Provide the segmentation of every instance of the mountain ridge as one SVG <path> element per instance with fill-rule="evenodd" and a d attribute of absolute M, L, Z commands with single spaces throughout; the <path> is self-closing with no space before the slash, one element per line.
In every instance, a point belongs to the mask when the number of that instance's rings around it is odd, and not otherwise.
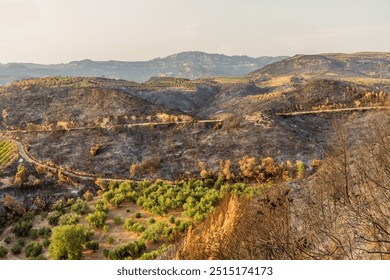
<path fill-rule="evenodd" d="M 139 82 L 144 82 L 155 76 L 171 76 L 192 79 L 202 78 L 210 76 L 241 76 L 260 68 L 266 65 L 286 58 L 285 56 L 273 57 L 266 56 L 255 58 L 247 56 L 229 56 L 221 54 L 210 54 L 202 52 L 192 51 L 175 54 L 161 58 L 156 58 L 145 61 L 119 61 L 115 60 L 101 61 L 96 61 L 89 59 L 74 61 L 68 63 L 52 64 L 20 63 L 14 63 L 0 64 L 0 84 L 7 84 L 13 81 L 25 79 L 52 76 L 70 76 L 93 77 L 104 77 L 114 79 L 124 79 Z"/>

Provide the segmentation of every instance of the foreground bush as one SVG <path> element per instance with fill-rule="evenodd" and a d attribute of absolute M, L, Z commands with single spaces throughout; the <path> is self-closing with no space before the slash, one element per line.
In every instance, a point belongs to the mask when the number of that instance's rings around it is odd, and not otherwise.
<path fill-rule="evenodd" d="M 126 245 L 122 245 L 118 247 L 114 250 L 109 253 L 109 259 L 114 260 L 123 260 L 130 259 L 128 260 L 140 258 L 139 257 L 146 251 L 146 246 L 143 242 L 135 241 L 137 242 L 130 243 Z"/>
<path fill-rule="evenodd" d="M 83 225 L 65 225 L 53 228 L 51 243 L 49 247 L 49 252 L 52 259 L 61 260 L 67 259 L 72 260 L 76 260 L 81 258 L 82 254 L 82 247 L 85 242 L 86 237 Z"/>
<path fill-rule="evenodd" d="M 33 213 L 26 213 L 23 217 L 18 220 L 13 226 L 12 231 L 17 237 L 25 237 L 29 236 L 30 231 L 33 225 L 34 215 Z"/>
<path fill-rule="evenodd" d="M 0 258 L 4 258 L 8 253 L 8 251 L 4 246 L 0 246 Z"/>
<path fill-rule="evenodd" d="M 28 244 L 25 249 L 25 254 L 27 258 L 35 258 L 39 256 L 42 252 L 42 245 L 36 242 L 31 242 L 33 243 Z"/>

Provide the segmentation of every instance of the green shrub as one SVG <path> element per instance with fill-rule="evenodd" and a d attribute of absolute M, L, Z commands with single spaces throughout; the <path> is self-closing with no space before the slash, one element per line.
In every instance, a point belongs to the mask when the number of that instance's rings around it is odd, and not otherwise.
<path fill-rule="evenodd" d="M 119 207 L 121 203 L 122 204 L 125 200 L 125 196 L 123 194 L 119 193 L 120 194 L 115 194 L 115 196 L 109 200 L 109 202 L 112 206 L 117 207 Z"/>
<path fill-rule="evenodd" d="M 137 212 L 135 215 L 135 218 L 141 218 L 141 213 Z"/>
<path fill-rule="evenodd" d="M 162 253 L 167 249 L 167 247 L 166 245 L 162 245 L 161 247 L 154 251 L 147 253 L 145 253 L 138 259 L 143 260 L 154 260 Z"/>
<path fill-rule="evenodd" d="M 138 223 L 131 219 L 126 219 L 124 224 L 123 227 L 125 229 L 129 231 L 135 232 L 135 233 L 139 234 L 145 231 L 145 229 L 146 229 L 144 225 L 140 223 Z"/>
<path fill-rule="evenodd" d="M 112 260 L 117 260 L 136 259 L 140 257 L 146 250 L 146 246 L 143 242 L 137 241 L 133 242 L 126 245 L 121 245 L 114 250 L 109 253 L 109 258 Z"/>
<path fill-rule="evenodd" d="M 52 211 L 57 211 L 61 213 L 64 213 L 65 211 L 65 206 L 62 200 L 59 200 L 55 202 L 52 206 Z"/>
<path fill-rule="evenodd" d="M 192 223 L 191 221 L 187 221 L 185 222 L 181 222 L 181 224 L 177 227 L 178 231 L 183 232 L 187 230 L 191 225 L 192 227 Z"/>
<path fill-rule="evenodd" d="M 85 214 L 89 212 L 90 210 L 90 208 L 87 202 L 79 198 L 78 198 L 76 202 L 71 206 L 71 211 L 74 213 L 81 214 Z"/>
<path fill-rule="evenodd" d="M 110 245 L 112 245 L 115 241 L 115 240 L 112 236 L 108 236 L 106 239 L 106 243 Z"/>
<path fill-rule="evenodd" d="M 174 222 L 176 227 L 180 226 L 181 222 L 181 220 L 177 219 L 176 218 L 175 222 Z"/>
<path fill-rule="evenodd" d="M 110 202 L 110 200 L 114 198 L 115 194 L 114 190 L 111 190 L 107 191 L 103 194 L 102 199 L 106 202 Z"/>
<path fill-rule="evenodd" d="M 143 224 L 139 223 L 135 223 L 131 228 L 131 231 L 138 234 L 138 235 L 146 230 L 146 228 Z"/>
<path fill-rule="evenodd" d="M 58 225 L 60 218 L 63 214 L 63 212 L 58 211 L 54 211 L 54 213 L 52 215 L 48 216 L 48 223 L 53 226 L 54 226 Z"/>
<path fill-rule="evenodd" d="M 4 246 L 0 246 L 0 258 L 4 258 L 8 253 L 8 251 Z"/>
<path fill-rule="evenodd" d="M 51 242 L 50 241 L 48 238 L 45 238 L 42 242 L 42 246 L 46 248 L 48 248 Z"/>
<path fill-rule="evenodd" d="M 86 240 L 86 236 L 84 228 L 82 225 L 65 225 L 53 228 L 51 243 L 49 247 L 49 251 L 51 258 L 56 260 L 63 259 L 76 260 L 81 258 L 82 254 L 83 245 Z"/>
<path fill-rule="evenodd" d="M 174 229 L 170 227 L 166 227 L 163 232 L 163 234 L 166 240 L 168 241 L 172 241 L 174 238 Z"/>
<path fill-rule="evenodd" d="M 155 243 L 159 240 L 165 228 L 169 226 L 164 222 L 159 222 L 154 224 L 153 224 L 150 226 L 142 233 L 141 238 L 143 240 L 147 241 L 151 241 Z"/>
<path fill-rule="evenodd" d="M 129 218 L 130 219 L 126 219 L 123 225 L 123 228 L 130 231 L 131 230 L 131 226 L 136 223 L 135 222 L 133 219 Z"/>
<path fill-rule="evenodd" d="M 79 223 L 81 216 L 78 214 L 73 213 L 71 214 L 66 214 L 61 217 L 59 223 L 61 225 L 75 225 Z"/>
<path fill-rule="evenodd" d="M 29 237 L 34 240 L 35 240 L 37 239 L 39 235 L 38 233 L 38 229 L 31 229 L 29 233 Z"/>
<path fill-rule="evenodd" d="M 151 251 L 153 252 L 145 253 L 138 259 L 143 260 L 155 260 L 160 254 L 160 252 L 156 251 Z"/>
<path fill-rule="evenodd" d="M 111 252 L 107 249 L 103 249 L 103 254 L 105 258 L 108 258 L 110 253 Z"/>
<path fill-rule="evenodd" d="M 71 206 L 75 203 L 75 199 L 73 198 L 69 198 L 67 201 L 67 206 Z"/>
<path fill-rule="evenodd" d="M 18 244 L 22 247 L 24 247 L 25 243 L 25 239 L 21 238 L 19 239 L 18 240 Z"/>
<path fill-rule="evenodd" d="M 101 200 L 97 201 L 94 205 L 95 207 L 95 211 L 108 213 L 109 210 L 107 206 L 103 200 Z"/>
<path fill-rule="evenodd" d="M 150 224 L 152 224 L 156 223 L 156 220 L 154 218 L 150 218 L 149 221 Z"/>
<path fill-rule="evenodd" d="M 27 237 L 33 225 L 34 215 L 33 213 L 26 213 L 23 217 L 18 220 L 13 226 L 12 231 L 17 237 Z"/>
<path fill-rule="evenodd" d="M 11 252 L 15 255 L 16 255 L 20 254 L 22 250 L 22 246 L 20 244 L 16 244 L 11 248 Z"/>
<path fill-rule="evenodd" d="M 173 224 L 174 222 L 175 224 L 175 218 L 172 214 L 170 217 L 169 215 L 168 221 Z"/>
<path fill-rule="evenodd" d="M 92 228 L 88 227 L 84 227 L 85 241 L 88 242 L 86 241 L 91 241 L 94 235 L 94 230 Z"/>
<path fill-rule="evenodd" d="M 106 212 L 98 211 L 95 210 L 95 212 L 90 214 L 86 217 L 87 222 L 92 226 L 95 227 L 103 227 L 107 218 L 107 214 Z"/>
<path fill-rule="evenodd" d="M 51 233 L 51 229 L 47 227 L 43 227 L 38 229 L 38 234 L 40 237 L 44 237 L 45 238 L 50 237 Z"/>
<path fill-rule="evenodd" d="M 114 218 L 114 221 L 115 225 L 119 225 L 122 224 L 122 219 L 120 215 L 116 215 Z"/>
<path fill-rule="evenodd" d="M 34 258 L 39 256 L 42 252 L 42 245 L 37 242 L 33 242 L 29 244 L 28 244 L 25 249 L 25 254 L 27 258 Z"/>
<path fill-rule="evenodd" d="M 95 252 L 96 251 L 99 249 L 99 243 L 95 241 L 87 241 L 85 245 L 87 249 L 92 250 Z"/>

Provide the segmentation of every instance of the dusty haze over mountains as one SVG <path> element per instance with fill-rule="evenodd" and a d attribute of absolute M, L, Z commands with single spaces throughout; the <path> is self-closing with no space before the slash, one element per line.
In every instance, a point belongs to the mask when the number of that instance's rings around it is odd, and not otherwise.
<path fill-rule="evenodd" d="M 102 61 L 112 60 L 125 61 L 143 61 L 191 50 L 230 55 L 247 55 L 252 57 L 326 53 L 331 52 L 386 51 L 390 49 L 390 22 L 388 15 L 390 8 L 390 2 L 386 0 L 332 0 L 326 1 L 314 0 L 260 0 L 189 0 L 185 1 L 175 0 L 146 0 L 142 1 L 130 0 L 66 0 L 62 1 L 30 0 L 16 1 L 0 0 L 0 63 L 16 62 L 50 64 L 65 63 L 87 59 Z"/>
<path fill-rule="evenodd" d="M 229 56 L 199 52 L 182 52 L 184 53 L 174 54 L 164 58 L 158 58 L 148 61 L 133 62 L 115 61 L 95 61 L 89 60 L 75 61 L 65 64 L 46 65 L 26 63 L 12 63 L 0 65 L 0 84 L 6 84 L 12 81 L 36 77 L 57 76 L 65 76 L 104 77 L 114 79 L 124 79 L 139 82 L 144 82 L 155 76 L 180 77 L 190 79 L 202 78 L 212 76 L 241 76 L 258 69 L 265 65 L 284 59 L 285 57 L 264 57 L 254 58 L 246 56 Z"/>

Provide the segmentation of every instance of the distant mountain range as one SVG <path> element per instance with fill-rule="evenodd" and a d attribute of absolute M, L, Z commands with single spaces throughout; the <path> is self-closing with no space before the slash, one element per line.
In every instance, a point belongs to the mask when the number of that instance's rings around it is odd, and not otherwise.
<path fill-rule="evenodd" d="M 75 61 L 65 64 L 57 64 L 47 65 L 28 63 L 16 63 L 0 64 L 0 84 L 6 84 L 18 80 L 35 77 L 58 76 L 106 77 L 106 78 L 131 80 L 137 82 L 144 82 L 154 76 L 170 76 L 194 79 L 215 76 L 241 76 L 264 66 L 288 58 L 283 56 L 275 57 L 264 56 L 256 58 L 245 56 L 229 56 L 218 54 L 209 54 L 201 52 L 183 52 L 163 58 L 158 58 L 148 61 L 129 62 L 121 61 L 95 61 L 89 60 Z"/>

